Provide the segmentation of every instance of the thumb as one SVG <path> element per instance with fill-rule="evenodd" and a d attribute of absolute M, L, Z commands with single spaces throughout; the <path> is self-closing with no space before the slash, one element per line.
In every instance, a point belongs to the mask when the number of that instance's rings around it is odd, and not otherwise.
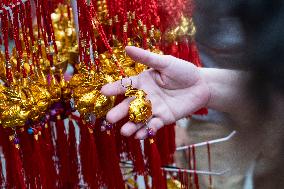
<path fill-rule="evenodd" d="M 168 67 L 171 63 L 171 60 L 167 58 L 168 56 L 156 54 L 146 50 L 144 50 L 140 48 L 132 46 L 127 46 L 125 50 L 126 50 L 126 52 L 133 60 L 143 64 L 147 66 L 156 70 L 161 71 Z"/>

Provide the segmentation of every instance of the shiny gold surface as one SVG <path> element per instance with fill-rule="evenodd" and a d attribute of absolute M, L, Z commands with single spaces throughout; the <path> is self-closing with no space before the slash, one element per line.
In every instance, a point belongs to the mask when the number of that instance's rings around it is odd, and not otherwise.
<path fill-rule="evenodd" d="M 130 85 L 125 93 L 125 96 L 130 97 L 134 96 L 136 98 L 130 102 L 129 109 L 128 114 L 129 112 L 129 120 L 135 123 L 144 123 L 148 121 L 152 114 L 152 108 L 151 101 L 146 99 L 146 95 L 147 95 L 143 90 L 139 90 L 131 87 Z"/>

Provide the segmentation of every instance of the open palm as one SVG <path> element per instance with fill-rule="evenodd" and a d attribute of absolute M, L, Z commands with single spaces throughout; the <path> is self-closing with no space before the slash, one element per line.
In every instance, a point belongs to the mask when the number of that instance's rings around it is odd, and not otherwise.
<path fill-rule="evenodd" d="M 152 69 L 145 71 L 138 75 L 131 78 L 133 87 L 144 90 L 147 94 L 147 98 L 152 102 L 152 110 L 153 114 L 152 118 L 148 121 L 147 125 L 155 132 L 165 125 L 173 123 L 177 120 L 190 114 L 207 105 L 210 95 L 209 88 L 206 83 L 201 77 L 199 69 L 194 65 L 190 63 L 171 56 L 154 54 L 154 53 L 134 47 L 127 47 L 126 51 L 129 56 L 136 61 L 148 66 Z M 107 116 L 107 120 L 113 124 L 128 115 L 129 102 L 133 99 L 127 98 L 108 112 Z M 147 136 L 146 128 L 141 124 L 136 125 L 135 123 L 128 122 L 121 128 L 121 133 L 126 136 L 129 136 L 136 133 L 136 138 L 142 139 Z M 113 83 L 105 85 L 101 90 L 104 95 L 109 96 L 122 94 L 127 90 L 121 85 L 121 81 L 117 81 Z M 126 80 L 122 82 L 127 82 Z"/>

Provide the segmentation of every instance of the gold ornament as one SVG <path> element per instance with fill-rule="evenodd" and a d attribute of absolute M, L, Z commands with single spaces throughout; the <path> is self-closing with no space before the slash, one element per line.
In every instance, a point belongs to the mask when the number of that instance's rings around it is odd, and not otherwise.
<path fill-rule="evenodd" d="M 181 38 L 186 37 L 193 38 L 196 33 L 196 28 L 195 26 L 192 18 L 188 18 L 183 15 L 182 14 L 180 24 L 176 27 L 172 29 L 171 29 L 165 33 L 165 37 L 167 41 L 172 42 L 173 42 Z"/>
<path fill-rule="evenodd" d="M 77 110 L 78 110 L 80 114 L 85 115 L 88 113 L 89 113 L 93 112 L 94 108 L 93 107 L 96 102 L 96 100 L 99 95 L 99 91 L 97 90 L 93 90 L 93 91 L 86 93 L 82 94 L 80 98 L 76 101 L 75 102 L 76 105 L 75 106 Z"/>
<path fill-rule="evenodd" d="M 76 108 L 80 114 L 85 115 L 91 113 L 92 113 L 97 117 L 95 118 L 100 118 L 106 115 L 106 114 L 113 106 L 115 101 L 115 97 L 107 97 L 101 94 L 100 91 L 96 90 L 94 90 L 92 91 L 81 95 L 81 96 L 76 102 L 75 100 Z"/>
<path fill-rule="evenodd" d="M 75 106 L 79 113 L 85 116 L 89 114 L 94 114 L 98 118 L 105 116 L 108 111 L 113 107 L 115 101 L 115 97 L 107 97 L 101 94 L 99 90 L 100 90 L 102 86 L 110 82 L 116 81 L 115 80 L 112 75 L 107 74 L 99 72 L 92 70 L 87 70 L 83 65 L 77 74 L 75 74 L 70 81 L 70 86 L 73 92 L 73 96 L 75 101 Z"/>
<path fill-rule="evenodd" d="M 23 126 L 28 118 L 30 113 L 30 110 L 27 110 L 20 107 L 20 105 L 14 105 L 10 107 L 2 112 L 1 117 L 1 123 L 5 129 L 7 127 Z"/>
<path fill-rule="evenodd" d="M 98 119 L 99 118 L 104 117 L 107 113 L 114 105 L 115 101 L 115 97 L 114 96 L 108 97 L 105 96 L 100 93 L 96 100 L 96 103 L 94 105 L 94 113 Z"/>
<path fill-rule="evenodd" d="M 139 90 L 132 87 L 133 86 L 128 86 L 126 91 L 125 94 L 126 97 L 135 97 L 135 99 L 130 102 L 129 111 L 129 120 L 135 123 L 144 123 L 148 121 L 152 114 L 152 108 L 151 101 L 146 99 L 146 95 L 147 95 L 143 90 Z"/>
<path fill-rule="evenodd" d="M 170 189 L 178 189 L 182 188 L 181 182 L 175 179 L 171 178 L 172 179 L 167 179 L 167 188 Z"/>
<path fill-rule="evenodd" d="M 51 96 L 49 92 L 46 88 L 42 87 L 41 87 L 36 83 L 32 83 L 28 86 L 30 87 L 24 89 L 26 94 L 27 94 L 30 104 L 31 108 L 31 112 L 29 118 L 35 121 L 39 116 L 44 114 L 51 104 Z"/>
<path fill-rule="evenodd" d="M 4 80 L 6 76 L 5 59 L 4 56 L 1 50 L 0 52 L 0 80 Z"/>

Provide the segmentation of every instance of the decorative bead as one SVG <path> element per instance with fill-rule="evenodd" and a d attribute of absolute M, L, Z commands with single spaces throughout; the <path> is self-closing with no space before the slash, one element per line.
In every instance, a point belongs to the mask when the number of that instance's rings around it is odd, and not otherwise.
<path fill-rule="evenodd" d="M 17 137 L 15 137 L 14 140 L 14 144 L 19 144 L 20 142 L 19 138 Z"/>
<path fill-rule="evenodd" d="M 147 135 L 149 138 L 153 138 L 155 135 L 155 134 L 152 128 L 147 128 Z"/>
<path fill-rule="evenodd" d="M 28 134 L 33 134 L 34 132 L 33 128 L 28 128 L 28 131 L 27 129 Z"/>
<path fill-rule="evenodd" d="M 108 122 L 107 121 L 105 126 L 106 130 L 111 130 L 113 128 L 113 124 L 112 124 Z"/>

